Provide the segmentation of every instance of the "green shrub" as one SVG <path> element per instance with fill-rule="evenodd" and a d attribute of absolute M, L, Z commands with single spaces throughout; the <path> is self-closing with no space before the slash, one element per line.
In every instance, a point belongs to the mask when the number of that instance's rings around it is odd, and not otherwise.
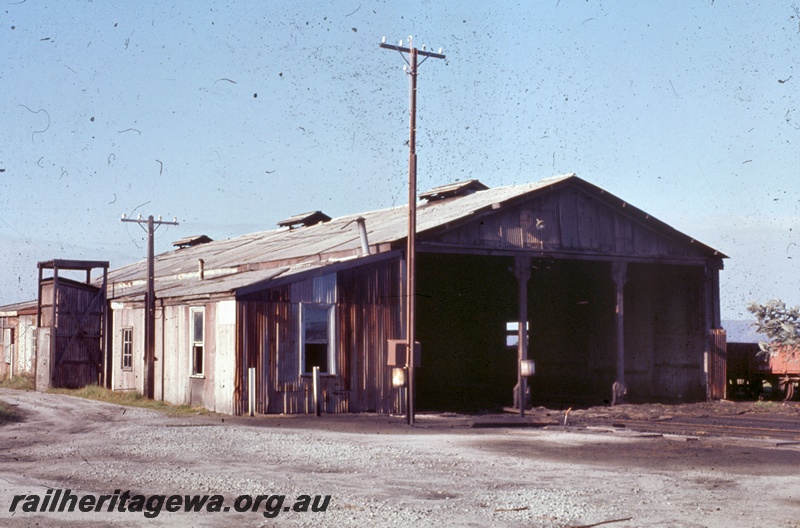
<path fill-rule="evenodd" d="M 761 353 L 774 356 L 783 351 L 789 351 L 793 356 L 800 347 L 800 307 L 788 307 L 781 300 L 770 300 L 765 306 L 754 302 L 748 306 L 748 310 L 756 316 L 756 331 L 767 336 L 769 340 L 759 343 Z"/>
<path fill-rule="evenodd" d="M 6 402 L 0 401 L 0 425 L 4 425 L 10 422 L 20 421 L 22 417 L 22 413 L 15 407 L 10 405 Z"/>

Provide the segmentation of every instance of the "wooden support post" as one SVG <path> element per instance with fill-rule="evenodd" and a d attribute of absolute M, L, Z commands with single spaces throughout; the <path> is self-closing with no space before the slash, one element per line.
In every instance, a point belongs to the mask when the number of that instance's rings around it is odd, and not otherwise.
<path fill-rule="evenodd" d="M 108 302 L 108 267 L 103 267 L 103 278 L 101 287 L 103 292 L 102 325 L 101 337 L 103 360 L 103 367 L 104 386 L 108 389 L 112 389 L 113 369 L 113 351 L 112 320 L 111 322 L 112 314 Z"/>
<path fill-rule="evenodd" d="M 253 367 L 248 367 L 248 412 L 249 416 L 254 416 L 255 412 L 255 388 L 256 384 L 255 373 L 256 369 Z"/>
<path fill-rule="evenodd" d="M 615 319 L 616 349 L 616 378 L 612 388 L 612 405 L 624 403 L 627 392 L 625 381 L 624 311 L 624 287 L 627 280 L 627 263 L 619 260 L 612 262 L 612 277 L 615 284 L 616 296 Z"/>
<path fill-rule="evenodd" d="M 516 387 L 515 399 L 517 400 L 520 416 L 524 417 L 527 400 L 527 386 L 526 379 L 522 374 L 522 362 L 528 358 L 528 300 L 527 296 L 528 288 L 528 282 L 530 278 L 531 260 L 530 256 L 524 255 L 517 255 L 515 258 L 515 266 L 514 270 L 518 283 L 518 365 L 518 383 Z"/>
<path fill-rule="evenodd" d="M 705 380 L 707 401 L 719 398 L 725 399 L 727 395 L 727 373 L 726 354 L 724 348 L 720 349 L 719 343 L 721 328 L 719 296 L 719 271 L 722 265 L 719 259 L 709 259 L 704 267 L 705 274 L 703 286 L 705 301 L 705 333 L 706 337 L 703 369 Z"/>
<path fill-rule="evenodd" d="M 318 366 L 313 366 L 313 401 L 314 413 L 317 417 L 321 416 L 321 400 L 319 396 L 320 388 L 320 375 Z"/>
<path fill-rule="evenodd" d="M 710 265 L 711 285 L 711 300 L 712 312 L 711 323 L 713 328 L 721 328 L 721 316 L 720 297 L 719 272 L 722 268 L 722 260 L 717 259 L 712 268 Z"/>
<path fill-rule="evenodd" d="M 56 346 L 58 342 L 57 337 L 57 328 L 56 323 L 59 317 L 58 302 L 59 277 L 58 275 L 59 267 L 55 262 L 53 268 L 53 281 L 52 306 L 50 328 L 50 339 L 49 354 L 50 360 L 48 363 L 50 371 L 48 376 L 49 382 L 48 388 L 54 387 L 55 377 L 55 367 L 58 363 L 60 358 L 56 357 L 57 350 Z"/>
<path fill-rule="evenodd" d="M 45 390 L 40 388 L 38 373 L 39 355 L 42 354 L 40 345 L 41 341 L 42 311 L 42 289 L 43 269 L 40 262 L 38 265 L 38 293 L 37 300 L 36 337 L 36 354 L 33 359 L 34 365 L 34 386 L 35 390 Z"/>

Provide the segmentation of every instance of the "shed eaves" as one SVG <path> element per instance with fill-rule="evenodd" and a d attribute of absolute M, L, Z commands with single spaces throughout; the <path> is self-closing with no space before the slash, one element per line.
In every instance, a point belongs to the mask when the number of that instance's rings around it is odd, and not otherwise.
<path fill-rule="evenodd" d="M 8 305 L 0 306 L 0 317 L 14 317 L 19 315 L 34 314 L 38 311 L 38 303 L 35 299 L 31 301 L 28 301 L 10 304 Z"/>

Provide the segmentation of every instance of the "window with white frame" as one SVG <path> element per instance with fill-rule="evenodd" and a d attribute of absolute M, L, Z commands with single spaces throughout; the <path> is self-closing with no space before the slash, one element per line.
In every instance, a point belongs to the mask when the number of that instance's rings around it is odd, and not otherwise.
<path fill-rule="evenodd" d="M 506 347 L 511 348 L 517 348 L 519 344 L 519 322 L 506 322 Z M 530 323 L 526 322 L 526 329 L 529 333 L 529 324 Z"/>
<path fill-rule="evenodd" d="M 132 341 L 133 337 L 133 328 L 122 328 L 122 370 L 132 370 L 133 358 L 133 345 Z"/>
<path fill-rule="evenodd" d="M 312 374 L 314 365 L 318 367 L 321 374 L 335 374 L 334 331 L 334 310 L 332 305 L 324 304 L 308 304 L 304 303 L 299 306 L 301 310 L 300 347 L 300 374 Z"/>
<path fill-rule="evenodd" d="M 204 308 L 190 308 L 190 345 L 191 367 L 191 375 L 196 376 L 203 376 L 204 372 Z"/>

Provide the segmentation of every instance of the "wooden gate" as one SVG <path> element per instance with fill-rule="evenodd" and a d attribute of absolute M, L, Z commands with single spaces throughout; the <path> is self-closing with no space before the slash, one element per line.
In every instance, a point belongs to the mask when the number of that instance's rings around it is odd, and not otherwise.
<path fill-rule="evenodd" d="M 722 399 L 726 399 L 727 375 L 726 331 L 723 329 L 711 329 L 709 332 L 706 370 L 707 374 L 707 396 L 709 400 Z"/>
<path fill-rule="evenodd" d="M 53 261 L 40 264 L 39 304 L 40 326 L 50 329 L 49 351 L 40 350 L 40 354 L 49 352 L 49 362 L 37 362 L 37 367 L 47 365 L 49 376 L 40 376 L 37 372 L 37 389 L 44 390 L 45 386 L 39 387 L 39 380 L 48 380 L 51 388 L 77 388 L 92 384 L 104 385 L 107 360 L 104 354 L 105 348 L 104 338 L 106 323 L 106 275 L 105 268 L 101 288 L 91 284 L 90 269 L 97 266 L 97 262 L 71 261 Z M 58 276 L 59 269 L 82 270 L 87 272 L 85 283 Z M 41 271 L 44 267 L 54 269 L 54 277 L 42 279 Z M 99 263 L 102 267 L 107 268 L 108 263 Z"/>

